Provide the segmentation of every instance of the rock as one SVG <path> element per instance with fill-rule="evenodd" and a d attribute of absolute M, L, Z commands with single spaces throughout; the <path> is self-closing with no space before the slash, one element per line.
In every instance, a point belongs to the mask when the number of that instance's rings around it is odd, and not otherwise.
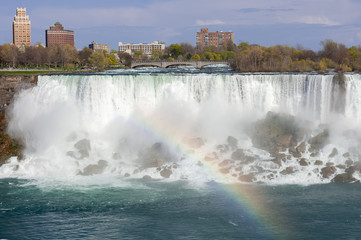
<path fill-rule="evenodd" d="M 300 130 L 300 128 L 296 122 L 294 117 L 290 115 L 284 114 L 277 114 L 272 112 L 268 112 L 266 118 L 255 123 L 252 128 L 248 130 L 254 146 L 263 150 L 267 151 L 273 155 L 273 156 L 280 151 L 284 151 L 288 148 L 295 147 L 298 137 L 298 132 L 305 132 Z"/>
<path fill-rule="evenodd" d="M 130 177 L 130 174 L 129 173 L 125 173 L 124 176 L 125 177 Z"/>
<path fill-rule="evenodd" d="M 83 139 L 79 141 L 73 146 L 79 151 L 80 157 L 76 159 L 83 159 L 89 157 L 89 152 L 91 149 L 90 141 L 87 139 Z"/>
<path fill-rule="evenodd" d="M 189 148 L 196 149 L 201 148 L 204 144 L 204 140 L 201 138 L 184 138 L 183 140 L 183 144 L 184 142 Z"/>
<path fill-rule="evenodd" d="M 352 166 L 348 168 L 344 171 L 348 174 L 351 175 L 355 172 L 356 172 L 356 168 L 353 166 Z"/>
<path fill-rule="evenodd" d="M 314 152 L 310 154 L 310 157 L 318 157 L 319 155 L 319 153 L 318 152 Z"/>
<path fill-rule="evenodd" d="M 342 169 L 346 169 L 346 165 L 340 164 L 336 166 L 337 168 Z"/>
<path fill-rule="evenodd" d="M 274 158 L 276 159 L 272 159 L 271 161 L 276 164 L 280 166 L 282 166 L 282 159 L 280 158 Z"/>
<path fill-rule="evenodd" d="M 302 158 L 299 162 L 300 166 L 308 166 L 309 165 L 305 158 Z"/>
<path fill-rule="evenodd" d="M 227 153 L 229 150 L 229 146 L 227 145 L 218 145 L 217 148 L 218 151 L 220 151 L 220 153 Z"/>
<path fill-rule="evenodd" d="M 84 168 L 82 172 L 80 172 L 80 175 L 87 176 L 95 175 L 100 174 L 101 174 L 108 165 L 108 163 L 104 160 L 99 160 L 97 164 L 88 165 L 88 166 Z"/>
<path fill-rule="evenodd" d="M 160 175 L 165 178 L 169 178 L 170 176 L 171 174 L 172 176 L 172 171 L 168 168 L 164 168 L 164 169 L 160 171 Z"/>
<path fill-rule="evenodd" d="M 257 161 L 257 158 L 253 156 L 245 156 L 244 163 L 247 164 L 254 162 L 256 159 Z"/>
<path fill-rule="evenodd" d="M 334 166 L 334 163 L 332 162 L 328 162 L 326 165 L 327 167 Z"/>
<path fill-rule="evenodd" d="M 321 149 L 329 143 L 329 131 L 326 129 L 321 133 L 314 137 L 309 140 L 309 142 L 311 146 L 311 148 L 317 151 Z"/>
<path fill-rule="evenodd" d="M 220 171 L 219 172 L 223 174 L 228 174 L 230 172 L 230 168 L 222 168 L 218 170 Z"/>
<path fill-rule="evenodd" d="M 243 160 L 245 157 L 244 151 L 241 149 L 237 149 L 236 151 L 232 153 L 231 158 L 231 159 L 236 160 Z"/>
<path fill-rule="evenodd" d="M 335 148 L 333 148 L 332 153 L 327 157 L 331 158 L 335 157 L 338 153 L 338 150 Z"/>
<path fill-rule="evenodd" d="M 231 165 L 231 164 L 235 162 L 233 160 L 225 159 L 227 160 L 223 160 L 221 163 L 217 164 L 220 166 L 218 167 L 223 167 Z"/>
<path fill-rule="evenodd" d="M 140 162 L 142 168 L 148 168 L 159 167 L 168 162 L 171 161 L 172 157 L 168 150 L 168 148 L 162 143 L 157 142 L 159 143 L 154 143 L 150 148 L 145 150 L 145 151 L 139 153 L 139 157 L 137 161 Z"/>
<path fill-rule="evenodd" d="M 343 154 L 344 159 L 345 158 L 349 158 L 350 157 L 350 153 L 348 152 L 347 152 Z"/>
<path fill-rule="evenodd" d="M 292 167 L 287 167 L 285 170 L 281 171 L 281 174 L 285 175 L 294 173 L 294 168 Z"/>
<path fill-rule="evenodd" d="M 297 152 L 292 154 L 294 155 L 293 156 L 296 158 L 301 158 L 302 157 L 301 153 Z"/>
<path fill-rule="evenodd" d="M 344 174 L 339 174 L 334 177 L 331 181 L 331 182 L 338 183 L 354 183 L 359 182 L 357 183 L 361 182 L 350 175 L 346 173 L 342 173 Z"/>
<path fill-rule="evenodd" d="M 152 177 L 148 175 L 144 175 L 143 178 L 144 179 L 148 180 L 152 179 Z"/>
<path fill-rule="evenodd" d="M 206 161 L 214 161 L 218 160 L 218 156 L 217 153 L 213 153 L 215 152 L 208 154 L 204 157 L 205 162 Z"/>
<path fill-rule="evenodd" d="M 230 135 L 227 139 L 227 143 L 231 148 L 233 151 L 237 149 L 238 147 L 238 140 L 235 138 L 231 136 Z"/>
<path fill-rule="evenodd" d="M 323 177 L 324 178 L 328 178 L 335 173 L 337 169 L 333 166 L 327 166 L 329 167 L 325 167 L 321 169 L 321 173 Z"/>
<path fill-rule="evenodd" d="M 249 174 L 245 175 L 239 175 L 238 180 L 241 182 L 253 182 L 253 178 L 254 178 L 253 174 Z"/>
<path fill-rule="evenodd" d="M 303 142 L 296 148 L 299 153 L 305 153 L 306 149 L 306 144 L 307 143 Z"/>
<path fill-rule="evenodd" d="M 319 160 L 316 160 L 314 164 L 315 165 L 323 165 L 323 161 Z"/>
<path fill-rule="evenodd" d="M 283 154 L 278 154 L 280 153 L 276 154 L 276 158 L 272 160 L 271 161 L 279 165 L 280 167 L 282 164 L 282 160 L 284 160 L 286 155 L 282 153 Z"/>
<path fill-rule="evenodd" d="M 352 165 L 353 165 L 353 161 L 350 159 L 349 159 L 345 161 L 346 166 L 348 167 Z"/>

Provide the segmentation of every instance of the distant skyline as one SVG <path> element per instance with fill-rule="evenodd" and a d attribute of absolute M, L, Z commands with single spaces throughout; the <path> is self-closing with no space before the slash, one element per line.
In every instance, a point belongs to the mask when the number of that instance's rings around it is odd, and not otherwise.
<path fill-rule="evenodd" d="M 150 43 L 154 41 L 165 41 L 167 45 L 174 43 L 188 42 L 195 45 L 196 32 L 205 26 L 212 31 L 233 31 L 235 35 L 235 43 L 238 44 L 243 41 L 268 46 L 279 44 L 295 47 L 299 44 L 306 48 L 317 50 L 321 49 L 321 40 L 330 39 L 350 46 L 361 45 L 361 0 L 233 0 L 138 0 L 134 1 L 116 0 L 89 0 L 85 1 L 63 0 L 16 0 L 8 1 L 2 0 L 0 11 L 0 44 L 12 43 L 12 23 L 17 7 L 25 7 L 32 23 L 32 43 L 41 42 L 45 44 L 45 31 L 51 25 L 58 21 L 62 23 L 65 29 L 74 30 L 76 46 L 79 50 L 88 45 L 93 41 L 104 44 L 110 44 L 111 49 L 117 49 L 118 42 L 129 43 Z"/>

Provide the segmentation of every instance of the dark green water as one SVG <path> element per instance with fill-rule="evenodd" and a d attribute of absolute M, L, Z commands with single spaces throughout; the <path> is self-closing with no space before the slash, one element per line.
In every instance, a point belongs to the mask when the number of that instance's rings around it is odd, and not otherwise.
<path fill-rule="evenodd" d="M 255 185 L 249 187 L 263 195 L 268 207 L 272 210 L 272 216 L 255 216 L 259 218 L 265 217 L 269 219 L 263 224 L 249 214 L 248 206 L 237 201 L 224 190 L 224 186 L 212 183 L 201 186 L 193 186 L 186 182 L 168 182 L 139 180 L 129 181 L 123 186 L 83 186 L 37 183 L 24 180 L 2 179 L 0 183 L 0 239 L 361 239 L 361 185 L 341 185 L 331 184 L 307 186 L 273 186 Z M 287 221 L 282 224 L 276 224 L 278 218 Z"/>

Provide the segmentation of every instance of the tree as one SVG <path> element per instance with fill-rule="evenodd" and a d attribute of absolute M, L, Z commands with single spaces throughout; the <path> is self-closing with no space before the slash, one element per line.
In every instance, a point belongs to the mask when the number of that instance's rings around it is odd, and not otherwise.
<path fill-rule="evenodd" d="M 93 52 L 93 50 L 87 47 L 84 47 L 81 51 L 80 50 L 78 55 L 79 57 L 79 61 L 81 66 L 88 66 L 90 64 L 89 59 Z"/>
<path fill-rule="evenodd" d="M 102 51 L 94 51 L 89 58 L 89 62 L 92 66 L 96 67 L 99 71 L 103 71 L 106 64 L 106 58 Z"/>
<path fill-rule="evenodd" d="M 15 45 L 9 44 L 4 44 L 1 51 L 1 57 L 4 62 L 9 66 L 11 66 L 15 68 L 18 60 L 19 50 Z"/>
<path fill-rule="evenodd" d="M 181 55 L 183 54 L 183 50 L 181 46 L 178 44 L 172 44 L 165 50 L 168 52 L 169 56 L 173 58 L 177 58 Z"/>
<path fill-rule="evenodd" d="M 181 44 L 180 42 L 180 46 L 183 52 L 182 54 L 184 59 L 191 59 L 191 58 L 196 52 L 196 51 L 195 47 L 191 44 L 186 42 L 182 42 Z"/>
<path fill-rule="evenodd" d="M 193 56 L 192 56 L 191 60 L 197 61 L 201 60 L 201 59 L 200 55 L 196 54 Z"/>
<path fill-rule="evenodd" d="M 111 65 L 115 65 L 119 62 L 118 61 L 115 54 L 110 53 L 109 55 L 108 53 L 107 60 L 108 64 Z"/>
<path fill-rule="evenodd" d="M 152 51 L 151 60 L 155 61 L 158 60 L 160 60 L 162 58 L 163 54 L 163 52 L 159 50 L 154 50 Z"/>
<path fill-rule="evenodd" d="M 130 67 L 131 65 L 132 59 L 131 55 L 125 52 L 119 52 L 118 54 L 120 62 L 126 66 Z"/>

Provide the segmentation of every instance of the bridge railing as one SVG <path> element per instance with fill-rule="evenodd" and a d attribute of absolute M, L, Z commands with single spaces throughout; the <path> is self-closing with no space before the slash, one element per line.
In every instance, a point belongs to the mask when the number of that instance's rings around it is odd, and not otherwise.
<path fill-rule="evenodd" d="M 132 63 L 181 63 L 185 62 L 188 63 L 205 62 L 219 63 L 230 62 L 227 60 L 135 60 L 137 61 L 132 61 Z"/>

